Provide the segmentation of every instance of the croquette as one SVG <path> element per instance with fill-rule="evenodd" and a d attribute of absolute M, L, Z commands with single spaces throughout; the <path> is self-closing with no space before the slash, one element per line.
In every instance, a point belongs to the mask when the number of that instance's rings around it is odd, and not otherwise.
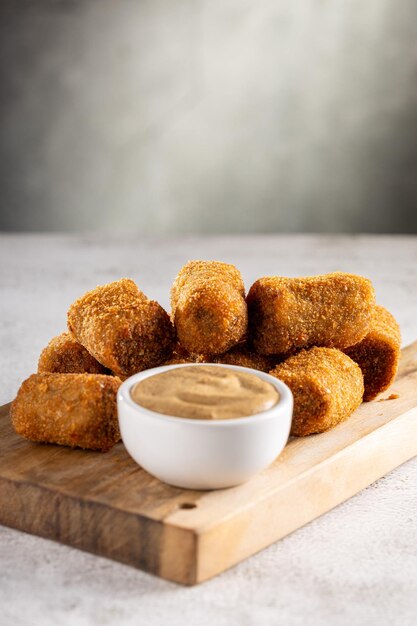
<path fill-rule="evenodd" d="M 370 329 L 375 296 L 373 286 L 369 280 L 360 276 L 338 272 L 330 274 L 304 278 L 266 277 L 258 279 L 251 287 L 247 297 L 249 324 L 249 338 L 256 351 L 265 354 L 291 354 L 300 349 L 315 346 L 346 348 L 362 340 Z"/>
<path fill-rule="evenodd" d="M 102 365 L 77 341 L 68 333 L 63 333 L 58 336 L 53 338 L 41 353 L 38 363 L 38 373 L 44 372 L 55 373 L 88 373 L 105 374 L 110 372 Z"/>
<path fill-rule="evenodd" d="M 307 350 L 303 350 L 275 367 L 270 373 L 288 385 L 294 395 L 294 404 L 291 434 L 295 436 L 304 436 L 325 431 L 333 427 L 350 416 L 361 403 L 364 390 L 363 376 L 360 368 L 352 359 L 342 352 L 334 348 L 314 347 Z"/>
<path fill-rule="evenodd" d="M 187 352 L 183 350 L 177 350 L 175 349 L 172 353 L 170 357 L 164 362 L 164 365 L 184 364 L 189 363 L 200 363 L 212 361 L 208 355 L 196 354 L 192 354 Z"/>
<path fill-rule="evenodd" d="M 158 303 L 147 298 L 132 280 L 124 278 L 118 281 L 93 289 L 72 304 L 68 312 L 68 329 L 77 340 L 104 366 L 116 374 L 124 377 L 161 364 L 170 356 L 175 342 L 175 332 L 168 315 Z"/>
<path fill-rule="evenodd" d="M 120 439 L 117 413 L 116 394 L 121 382 L 118 378 L 99 374 L 75 374 L 39 373 L 32 375 L 23 382 L 11 407 L 11 415 L 13 427 L 18 434 L 32 441 L 49 443 L 94 450 L 109 451 Z"/>
<path fill-rule="evenodd" d="M 235 266 L 215 261 L 190 261 L 180 271 L 174 282 L 171 291 L 171 297 L 172 317 L 180 344 L 189 352 L 195 354 L 221 354 L 227 351 L 241 340 L 247 329 L 247 310 L 244 286 L 241 275 Z"/>
<path fill-rule="evenodd" d="M 221 364 L 226 364 L 246 367 L 265 372 L 269 372 L 273 366 L 277 364 L 277 359 L 264 355 L 259 354 L 252 350 L 246 345 L 240 345 L 234 347 L 224 354 L 215 356 L 213 362 Z"/>
<path fill-rule="evenodd" d="M 372 317 L 371 329 L 361 342 L 343 351 L 358 364 L 363 373 L 365 390 L 363 400 L 368 401 L 372 400 L 381 392 L 386 390 L 392 383 L 396 375 L 400 356 L 401 338 L 400 329 L 398 324 L 390 312 L 382 306 L 376 305 Z"/>

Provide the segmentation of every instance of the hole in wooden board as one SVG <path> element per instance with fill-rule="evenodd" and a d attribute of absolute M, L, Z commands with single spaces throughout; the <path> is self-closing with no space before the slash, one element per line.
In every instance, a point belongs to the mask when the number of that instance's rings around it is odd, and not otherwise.
<path fill-rule="evenodd" d="M 190 510 L 198 507 L 196 503 L 188 502 L 184 502 L 180 504 L 179 503 L 179 508 L 185 510 Z"/>

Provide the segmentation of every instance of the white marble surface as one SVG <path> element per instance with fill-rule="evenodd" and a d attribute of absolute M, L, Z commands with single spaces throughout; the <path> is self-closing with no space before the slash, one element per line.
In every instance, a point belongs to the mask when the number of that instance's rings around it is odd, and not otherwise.
<path fill-rule="evenodd" d="M 274 625 L 368 625 L 413 626 L 416 622 L 417 606 L 417 458 L 394 471 L 336 509 L 217 578 L 190 589 L 157 579 L 135 569 L 0 526 L 0 626 L 38 625 L 139 624 L 180 626 L 191 624 L 224 626 Z M 0 342 L 1 404 L 12 399 L 22 379 L 35 370 L 38 353 L 50 337 L 64 329 L 67 307 L 82 291 L 121 276 L 132 276 L 146 293 L 167 306 L 170 283 L 181 265 L 190 258 L 213 258 L 237 263 L 248 285 L 259 275 L 278 273 L 292 275 L 344 270 L 366 274 L 374 281 L 379 302 L 389 307 L 401 323 L 405 345 L 417 339 L 417 237 L 386 237 L 282 236 L 140 241 L 140 237 L 111 238 L 92 236 L 34 235 L 26 236 L 0 235 Z"/>

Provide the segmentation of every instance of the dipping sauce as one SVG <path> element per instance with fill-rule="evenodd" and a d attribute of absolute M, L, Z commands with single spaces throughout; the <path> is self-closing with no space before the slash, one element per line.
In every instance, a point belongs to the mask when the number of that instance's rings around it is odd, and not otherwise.
<path fill-rule="evenodd" d="M 279 400 L 279 393 L 273 385 L 254 374 L 225 367 L 208 365 L 179 367 L 149 377 L 137 383 L 131 390 L 131 396 L 134 402 L 150 410 L 167 415 L 184 418 L 211 420 L 219 420 L 239 418 L 254 415 L 272 408 Z"/>

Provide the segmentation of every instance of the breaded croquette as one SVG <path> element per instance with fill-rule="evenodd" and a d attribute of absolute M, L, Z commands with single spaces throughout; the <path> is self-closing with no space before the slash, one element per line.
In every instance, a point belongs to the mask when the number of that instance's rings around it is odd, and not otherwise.
<path fill-rule="evenodd" d="M 160 365 L 170 356 L 175 340 L 175 332 L 168 315 L 158 303 L 149 299 L 141 292 L 133 281 L 126 278 L 91 290 L 72 304 L 68 312 L 68 328 L 77 340 L 103 365 L 118 375 L 129 376 L 137 372 Z"/>
<path fill-rule="evenodd" d="M 32 441 L 50 443 L 95 450 L 108 451 L 120 438 L 117 414 L 116 395 L 121 382 L 118 378 L 99 374 L 73 374 L 42 373 L 34 374 L 23 382 L 11 407 L 12 424 L 18 434 Z"/>
<path fill-rule="evenodd" d="M 235 266 L 215 261 L 190 261 L 181 269 L 172 286 L 171 295 L 172 317 L 181 345 L 191 353 L 200 354 L 222 354 L 240 341 L 247 329 L 247 310 L 244 286 L 240 273 Z"/>
<path fill-rule="evenodd" d="M 256 353 L 246 345 L 238 345 L 222 355 L 218 355 L 213 358 L 213 362 L 221 364 L 226 364 L 246 367 L 266 372 L 269 372 L 273 366 L 277 364 L 277 359 Z"/>
<path fill-rule="evenodd" d="M 211 361 L 208 355 L 198 354 L 194 354 L 190 353 L 178 342 L 177 342 L 170 356 L 163 364 L 164 365 L 184 364 L 189 363 L 199 363 Z"/>
<path fill-rule="evenodd" d="M 392 383 L 396 375 L 400 356 L 401 338 L 400 329 L 398 324 L 390 312 L 382 306 L 376 305 L 372 317 L 371 329 L 362 341 L 355 345 L 343 351 L 358 364 L 363 373 L 365 390 L 363 400 L 368 401 L 372 400 L 381 392 L 386 390 Z"/>
<path fill-rule="evenodd" d="M 290 434 L 297 436 L 304 436 L 325 431 L 333 427 L 350 416 L 361 403 L 364 389 L 362 373 L 358 365 L 344 353 L 333 348 L 314 347 L 308 350 L 303 350 L 296 355 L 291 357 L 271 370 L 270 374 L 285 382 L 293 393 L 294 401 L 293 420 Z"/>
<path fill-rule="evenodd" d="M 250 349 L 246 344 L 238 344 L 225 353 L 220 355 L 198 354 L 190 354 L 179 346 L 174 350 L 170 358 L 163 365 L 167 365 L 193 363 L 211 363 L 235 365 L 254 369 L 267 372 L 278 362 L 277 358 L 259 354 Z"/>
<path fill-rule="evenodd" d="M 372 312 L 374 304 L 374 290 L 370 281 L 360 276 L 338 272 L 330 274 L 304 278 L 266 277 L 257 280 L 252 286 L 247 296 L 249 323 L 249 338 L 256 351 L 265 354 L 291 354 L 302 348 L 314 346 L 335 347 L 343 349 L 361 341 L 370 329 Z"/>
<path fill-rule="evenodd" d="M 102 365 L 78 342 L 68 333 L 63 333 L 58 336 L 53 338 L 41 353 L 38 363 L 38 372 L 61 373 L 88 373 L 105 374 L 110 372 Z"/>

